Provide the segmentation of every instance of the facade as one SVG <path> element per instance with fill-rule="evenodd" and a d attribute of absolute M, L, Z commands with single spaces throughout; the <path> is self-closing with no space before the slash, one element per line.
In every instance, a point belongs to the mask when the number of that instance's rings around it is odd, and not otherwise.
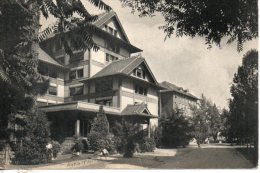
<path fill-rule="evenodd" d="M 160 115 L 162 116 L 167 115 L 168 112 L 174 109 L 181 109 L 184 113 L 184 115 L 189 116 L 191 116 L 191 111 L 190 106 L 194 106 L 197 104 L 198 98 L 190 93 L 189 92 L 187 89 L 183 89 L 182 87 L 179 87 L 169 82 L 165 81 L 159 84 L 165 89 L 161 90 L 160 91 Z"/>
<path fill-rule="evenodd" d="M 147 130 L 149 136 L 151 128 L 157 125 L 159 112 L 158 104 L 159 100 L 159 91 L 161 87 L 157 81 L 144 58 L 137 56 L 131 56 L 135 53 L 141 52 L 142 50 L 132 45 L 129 41 L 115 12 L 111 12 L 100 14 L 98 19 L 94 24 L 97 28 L 98 32 L 93 37 L 94 42 L 101 48 L 98 52 L 90 51 L 74 50 L 72 58 L 66 54 L 62 46 L 54 36 L 44 41 L 39 49 L 39 72 L 50 79 L 50 86 L 46 95 L 37 98 L 40 109 L 46 112 L 51 122 L 52 134 L 56 139 L 65 139 L 69 137 L 85 137 L 88 133 L 90 129 L 90 122 L 100 109 L 101 104 L 107 116 L 111 127 L 114 121 L 125 117 L 130 118 L 134 117 Z"/>

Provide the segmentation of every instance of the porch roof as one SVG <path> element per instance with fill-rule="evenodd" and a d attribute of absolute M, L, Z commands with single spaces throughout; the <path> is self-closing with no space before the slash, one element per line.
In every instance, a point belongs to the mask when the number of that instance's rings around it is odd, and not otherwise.
<path fill-rule="evenodd" d="M 151 114 L 147 107 L 147 104 L 141 103 L 142 104 L 127 105 L 127 107 L 122 111 L 121 115 L 124 116 L 135 116 L 133 115 L 140 116 L 153 118 L 157 118 L 157 116 Z"/>
<path fill-rule="evenodd" d="M 100 109 L 100 105 L 97 104 L 80 101 L 74 101 L 76 102 L 65 103 L 49 105 L 45 106 L 41 106 L 40 109 L 41 110 L 48 113 L 49 112 L 69 111 L 77 110 L 81 111 L 92 112 L 98 113 Z M 121 112 L 119 108 L 113 107 L 103 106 L 103 110 L 104 110 L 106 114 L 114 115 L 119 116 L 127 116 L 125 117 L 133 116 L 148 117 L 153 118 L 157 118 L 157 116 L 151 114 L 149 110 L 148 109 L 146 104 L 136 104 L 134 105 L 127 105 L 127 107 Z"/>
<path fill-rule="evenodd" d="M 80 101 L 77 101 L 73 102 L 65 103 L 49 105 L 40 107 L 41 110 L 45 112 L 55 112 L 62 111 L 77 110 L 93 112 L 99 112 L 100 105 L 86 102 Z M 120 115 L 120 110 L 119 108 L 103 106 L 103 108 L 105 112 L 106 113 L 114 115 Z"/>

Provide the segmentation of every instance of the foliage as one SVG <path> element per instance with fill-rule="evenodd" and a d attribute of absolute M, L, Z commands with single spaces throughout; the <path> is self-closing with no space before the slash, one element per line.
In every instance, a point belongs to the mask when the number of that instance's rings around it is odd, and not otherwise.
<path fill-rule="evenodd" d="M 72 151 L 79 152 L 81 152 L 84 148 L 84 144 L 83 144 L 82 140 L 76 140 L 75 144 L 72 148 Z"/>
<path fill-rule="evenodd" d="M 122 155 L 125 157 L 133 157 L 133 153 L 135 152 L 135 144 L 138 140 L 137 134 L 140 129 L 140 125 L 133 120 L 129 119 L 122 119 L 122 121 L 120 122 L 115 122 L 115 124 L 113 128 L 111 129 L 113 133 L 117 138 L 116 144 L 116 148 L 121 150 L 124 154 Z"/>
<path fill-rule="evenodd" d="M 153 152 L 156 146 L 155 141 L 153 137 L 149 138 L 150 137 L 147 137 L 143 139 L 140 145 L 141 152 Z"/>
<path fill-rule="evenodd" d="M 73 49 L 79 50 L 83 50 L 90 49 L 98 50 L 99 48 L 93 40 L 92 38 L 97 29 L 92 23 L 98 19 L 98 15 L 91 15 L 83 5 L 80 0 L 72 1 L 66 1 L 58 0 L 56 4 L 49 0 L 44 0 L 41 7 L 44 17 L 48 18 L 49 15 L 53 15 L 57 20 L 55 24 L 46 28 L 45 30 L 40 33 L 39 38 L 40 42 L 49 37 L 50 33 L 54 33 L 57 41 L 63 44 L 64 49 L 69 55 L 73 55 Z M 111 8 L 107 5 L 101 0 L 89 0 L 93 5 L 103 10 L 109 11 Z M 75 13 L 80 17 L 76 17 Z"/>
<path fill-rule="evenodd" d="M 162 144 L 161 143 L 162 129 L 160 125 L 159 127 L 157 127 L 152 131 L 151 135 L 154 139 L 155 141 L 156 147 L 160 147 Z"/>
<path fill-rule="evenodd" d="M 242 65 L 238 67 L 237 73 L 235 74 L 233 79 L 233 83 L 230 90 L 231 90 L 232 100 L 231 98 L 229 108 L 230 110 L 229 122 L 230 124 L 230 134 L 232 139 L 237 138 L 240 143 L 247 143 L 254 142 L 255 149 L 258 150 L 258 52 L 255 50 L 251 50 L 246 53 L 243 58 Z"/>
<path fill-rule="evenodd" d="M 88 138 L 90 145 L 90 149 L 94 151 L 100 151 L 105 148 L 106 148 L 106 142 L 104 137 L 101 133 L 94 131 L 93 131 L 89 133 Z"/>
<path fill-rule="evenodd" d="M 103 111 L 103 108 L 101 108 L 101 109 L 97 115 L 97 117 L 95 118 L 91 128 L 90 133 L 93 132 L 97 132 L 106 137 L 107 135 L 108 137 L 109 131 L 109 123 L 105 114 Z"/>
<path fill-rule="evenodd" d="M 225 137 L 225 138 L 227 142 L 231 142 L 230 136 L 231 136 L 230 132 L 231 134 L 230 127 L 231 127 L 230 124 L 231 124 L 230 119 L 230 113 L 227 109 L 223 109 L 221 115 L 221 120 L 222 128 L 220 129 L 221 135 L 221 136 Z"/>
<path fill-rule="evenodd" d="M 187 146 L 191 138 L 191 126 L 189 121 L 187 117 L 185 117 L 180 109 L 175 109 L 162 116 L 159 120 L 159 125 L 161 129 L 161 135 L 160 139 L 161 145 L 169 147 L 176 146 Z"/>
<path fill-rule="evenodd" d="M 182 37 L 183 35 L 193 37 L 197 36 L 204 37 L 207 45 L 211 48 L 212 43 L 220 46 L 221 41 L 224 37 L 228 37 L 227 44 L 237 40 L 237 50 L 240 51 L 243 49 L 243 43 L 258 37 L 258 9 L 257 0 L 220 0 L 216 1 L 210 0 L 201 0 L 197 1 L 191 0 L 179 0 L 175 1 L 167 0 L 121 0 L 123 5 L 131 7 L 133 12 L 137 11 L 140 16 L 151 16 L 161 14 L 164 18 L 165 22 L 164 26 L 159 27 L 166 33 L 166 37 L 170 37 L 175 33 L 177 37 Z"/>
<path fill-rule="evenodd" d="M 221 129 L 223 129 L 223 125 L 220 112 L 215 104 L 213 103 L 209 100 L 203 95 L 199 102 L 199 104 L 195 106 L 191 106 L 192 114 L 192 118 L 191 120 L 193 128 L 193 134 L 198 143 L 198 146 L 205 141 L 206 137 L 207 138 L 213 137 L 215 143 L 217 140 L 217 136 L 220 131 L 221 133 Z"/>
<path fill-rule="evenodd" d="M 95 151 L 101 151 L 101 150 L 106 148 L 107 147 L 106 144 L 108 144 L 109 127 L 109 123 L 105 114 L 102 107 L 101 106 L 99 113 L 98 113 L 96 118 L 95 118 L 93 123 L 89 134 L 88 137 L 90 145 L 90 148 Z"/>
<path fill-rule="evenodd" d="M 14 162 L 18 164 L 35 164 L 42 163 L 48 161 L 47 158 L 47 152 L 46 147 L 49 142 L 50 138 L 50 133 L 48 128 L 49 124 L 45 114 L 41 112 L 37 112 L 29 113 L 24 116 L 23 121 L 24 125 L 21 127 L 22 135 L 18 138 L 20 139 L 16 146 L 16 147 L 12 149 L 15 151 L 14 156 Z"/>
<path fill-rule="evenodd" d="M 58 39 L 63 41 L 65 50 L 67 53 L 71 53 L 71 47 L 68 47 L 67 42 L 63 40 L 69 38 L 73 40 L 77 40 L 77 44 L 72 46 L 81 49 L 97 49 L 91 37 L 92 35 L 93 28 L 90 23 L 96 20 L 97 16 L 91 16 L 82 4 L 80 0 L 67 1 L 57 0 L 56 4 L 51 0 L 39 0 L 35 1 L 21 0 L 1 0 L 0 3 L 0 57 L 0 72 L 1 96 L 8 99 L 10 106 L 4 106 L 5 102 L 0 106 L 5 108 L 5 112 L 1 112 L 0 123 L 3 130 L 1 130 L 1 137 L 8 138 L 7 132 L 5 131 L 9 117 L 9 113 L 11 112 L 15 114 L 19 111 L 26 111 L 35 104 L 32 102 L 27 108 L 19 110 L 15 108 L 19 101 L 23 106 L 22 98 L 28 104 L 30 100 L 34 100 L 34 97 L 45 94 L 49 85 L 49 81 L 39 74 L 37 70 L 38 64 L 38 43 L 48 36 L 51 32 L 58 33 Z M 47 18 L 49 15 L 53 15 L 58 20 L 52 29 L 48 28 L 41 33 L 39 33 L 40 26 L 39 22 L 40 16 L 40 11 Z M 90 3 L 101 9 L 110 10 L 110 7 L 101 0 L 89 0 Z M 69 32 L 78 26 L 79 32 L 73 33 Z M 2 90 L 2 85 L 4 89 L 7 86 L 12 86 L 8 91 Z M 19 93 L 17 99 L 15 94 L 8 94 L 11 93 Z M 76 12 L 79 16 L 73 16 Z M 65 32 L 69 33 L 66 36 Z"/>
<path fill-rule="evenodd" d="M 57 156 L 61 149 L 61 144 L 60 146 L 59 142 L 56 141 L 52 141 L 52 147 L 53 157 L 56 158 L 57 158 Z"/>

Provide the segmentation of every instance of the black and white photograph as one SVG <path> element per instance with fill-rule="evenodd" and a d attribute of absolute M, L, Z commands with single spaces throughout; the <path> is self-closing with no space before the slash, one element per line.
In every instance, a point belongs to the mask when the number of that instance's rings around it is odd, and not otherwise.
<path fill-rule="evenodd" d="M 234 170 L 257 171 L 259 155 L 258 80 L 258 0 L 253 0 L 0 0 L 0 171 L 16 171 L 81 170 L 175 170 Z"/>

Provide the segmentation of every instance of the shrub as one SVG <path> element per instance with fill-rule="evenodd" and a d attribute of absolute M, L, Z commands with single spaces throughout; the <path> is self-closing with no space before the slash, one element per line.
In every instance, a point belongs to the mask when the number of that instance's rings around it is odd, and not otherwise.
<path fill-rule="evenodd" d="M 146 137 L 146 139 L 145 137 L 140 145 L 140 148 L 142 152 L 153 152 L 156 146 L 154 138 L 152 138 Z"/>
<path fill-rule="evenodd" d="M 109 138 L 109 123 L 106 116 L 103 111 L 102 107 L 101 107 L 99 112 L 93 122 L 92 125 L 90 132 L 88 136 L 89 143 L 90 145 L 90 149 L 94 150 L 95 151 L 100 151 L 106 148 L 107 149 L 111 148 L 112 141 Z"/>
<path fill-rule="evenodd" d="M 94 131 L 100 133 L 103 137 L 107 137 L 109 134 L 109 123 L 106 116 L 103 111 L 101 107 L 101 109 L 99 113 L 98 113 L 96 118 L 95 118 L 93 123 L 92 124 L 91 131 L 89 132 Z"/>
<path fill-rule="evenodd" d="M 139 135 L 137 135 L 140 128 L 139 124 L 137 123 L 132 122 L 129 120 L 125 120 L 123 119 L 121 123 L 117 122 L 115 122 L 115 125 L 112 130 L 115 136 L 115 143 L 116 149 L 120 152 L 124 153 L 123 156 L 126 157 L 133 157 L 133 153 L 135 152 L 135 143 L 138 141 L 137 136 Z"/>
<path fill-rule="evenodd" d="M 83 140 L 77 140 L 75 144 L 72 148 L 72 151 L 79 152 L 80 152 L 84 149 L 84 145 L 82 141 Z"/>
<path fill-rule="evenodd" d="M 191 131 L 192 131 L 192 127 L 191 126 L 188 118 L 183 115 L 182 110 L 181 112 L 178 108 L 177 110 L 173 110 L 167 114 L 161 117 L 159 121 L 161 129 L 161 139 L 160 137 L 161 143 L 162 145 L 167 147 L 186 146 L 192 138 Z"/>
<path fill-rule="evenodd" d="M 50 139 L 49 140 L 50 133 L 49 128 L 49 124 L 47 118 L 45 114 L 41 112 L 34 112 L 24 116 L 23 136 L 21 136 L 20 141 L 16 146 L 14 149 L 14 156 L 15 156 L 13 161 L 18 164 L 36 164 L 43 163 L 47 161 L 48 161 L 48 155 L 46 147 Z"/>
<path fill-rule="evenodd" d="M 52 147 L 53 157 L 56 158 L 57 158 L 57 156 L 60 151 L 61 147 L 59 143 L 60 142 L 54 141 L 52 141 Z"/>
<path fill-rule="evenodd" d="M 101 133 L 93 131 L 91 131 L 88 136 L 89 143 L 90 145 L 90 149 L 94 151 L 100 151 L 105 148 L 106 148 L 106 143 L 105 139 L 102 135 Z"/>
<path fill-rule="evenodd" d="M 135 147 L 133 139 L 128 139 L 127 144 L 126 144 L 124 152 L 123 157 L 130 158 L 128 157 L 133 157 L 134 151 L 135 151 Z"/>

